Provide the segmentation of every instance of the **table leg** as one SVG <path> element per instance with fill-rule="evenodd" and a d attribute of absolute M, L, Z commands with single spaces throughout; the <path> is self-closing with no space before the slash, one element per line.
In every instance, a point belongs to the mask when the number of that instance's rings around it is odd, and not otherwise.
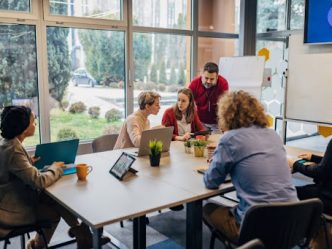
<path fill-rule="evenodd" d="M 92 229 L 93 233 L 93 248 L 96 249 L 101 249 L 101 243 L 100 239 L 103 233 L 103 228 L 100 228 L 96 229 Z"/>
<path fill-rule="evenodd" d="M 202 200 L 196 200 L 198 201 L 191 202 L 186 204 L 187 208 L 186 215 L 186 248 L 189 249 L 201 249 L 202 247 Z"/>
<path fill-rule="evenodd" d="M 146 217 L 144 214 L 143 216 L 135 218 L 134 217 L 133 224 L 133 248 L 136 249 L 141 249 L 146 248 Z"/>

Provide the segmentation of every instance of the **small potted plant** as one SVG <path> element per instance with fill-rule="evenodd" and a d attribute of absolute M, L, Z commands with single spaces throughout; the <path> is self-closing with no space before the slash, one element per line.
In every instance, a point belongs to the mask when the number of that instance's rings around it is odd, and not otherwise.
<path fill-rule="evenodd" d="M 186 140 L 185 142 L 184 140 L 185 153 L 191 153 L 191 141 L 190 140 Z"/>
<path fill-rule="evenodd" d="M 195 157 L 204 157 L 204 150 L 207 144 L 207 142 L 203 140 L 194 140 L 193 143 L 194 149 L 194 153 Z"/>
<path fill-rule="evenodd" d="M 149 140 L 149 145 L 150 153 L 149 158 L 150 156 L 150 165 L 153 166 L 159 166 L 160 162 L 160 160 L 163 144 L 161 141 L 157 140 L 151 140 L 150 142 Z"/>

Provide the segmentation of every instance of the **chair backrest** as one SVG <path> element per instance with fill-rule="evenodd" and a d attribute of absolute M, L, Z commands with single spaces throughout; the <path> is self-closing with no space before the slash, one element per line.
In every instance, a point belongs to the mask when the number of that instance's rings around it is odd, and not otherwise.
<path fill-rule="evenodd" d="M 118 134 L 108 134 L 99 137 L 93 140 L 92 145 L 93 152 L 100 152 L 104 151 L 111 150 L 113 149 L 115 144 L 118 137 Z"/>
<path fill-rule="evenodd" d="M 262 241 L 258 239 L 254 239 L 246 243 L 239 247 L 236 248 L 238 249 L 265 249 L 265 248 L 262 242 L 260 242 Z"/>
<path fill-rule="evenodd" d="M 286 249 L 291 248 L 303 241 L 304 238 L 304 244 L 308 244 L 313 235 L 313 233 L 319 229 L 320 222 L 322 211 L 322 202 L 317 198 L 296 202 L 261 204 L 251 207 L 246 213 L 241 227 L 239 239 L 239 246 L 253 239 L 258 238 L 262 241 L 265 247 L 269 249 Z"/>

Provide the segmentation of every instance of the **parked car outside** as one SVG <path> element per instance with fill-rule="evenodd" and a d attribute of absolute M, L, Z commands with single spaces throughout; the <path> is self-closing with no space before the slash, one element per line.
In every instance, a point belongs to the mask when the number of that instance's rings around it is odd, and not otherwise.
<path fill-rule="evenodd" d="M 75 86 L 82 85 L 87 85 L 91 87 L 94 87 L 97 83 L 95 79 L 89 74 L 85 68 L 77 68 L 73 73 L 72 77 L 72 81 Z"/>

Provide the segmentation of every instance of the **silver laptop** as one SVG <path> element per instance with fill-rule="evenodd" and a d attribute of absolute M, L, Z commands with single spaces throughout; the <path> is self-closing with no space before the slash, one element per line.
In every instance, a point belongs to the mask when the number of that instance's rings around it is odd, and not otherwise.
<path fill-rule="evenodd" d="M 170 148 L 170 144 L 172 140 L 172 136 L 174 128 L 173 126 L 169 127 L 166 127 L 154 129 L 146 130 L 142 132 L 139 150 L 134 153 L 138 156 L 146 156 L 150 154 L 148 143 L 149 145 L 149 141 L 154 140 L 158 140 L 162 142 L 163 144 L 163 148 L 162 152 L 168 152 Z"/>

